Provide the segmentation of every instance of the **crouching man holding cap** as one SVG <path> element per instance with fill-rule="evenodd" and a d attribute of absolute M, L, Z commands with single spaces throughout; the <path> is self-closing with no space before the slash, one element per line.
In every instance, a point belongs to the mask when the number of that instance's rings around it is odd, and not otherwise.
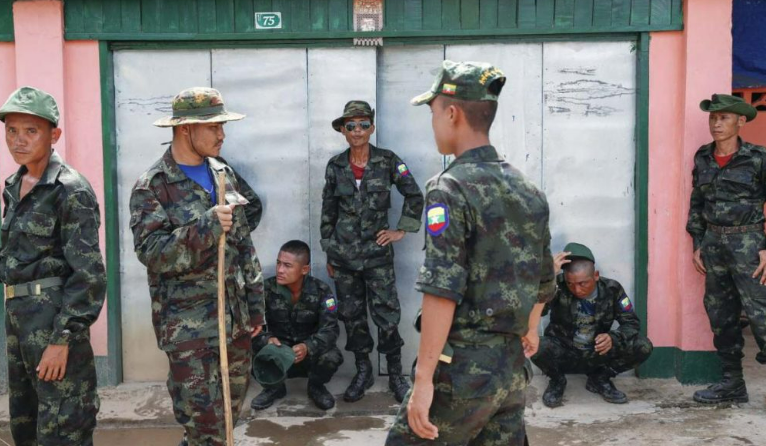
<path fill-rule="evenodd" d="M 13 93 L 0 110 L 0 120 L 4 122 L 6 142 L 14 161 L 22 167 L 6 181 L 3 195 L 4 205 L 0 257 L 0 279 L 6 286 L 5 300 L 11 434 L 16 445 L 92 445 L 99 403 L 94 357 L 89 338 L 89 328 L 101 311 L 105 297 L 106 281 L 98 234 L 100 222 L 99 207 L 92 187 L 84 177 L 66 164 L 52 148 L 60 136 L 58 107 L 53 97 L 37 88 L 23 87 Z"/>
<path fill-rule="evenodd" d="M 549 384 L 543 395 L 543 404 L 552 408 L 562 405 L 562 398 L 567 383 L 565 374 L 585 373 L 588 377 L 585 389 L 602 396 L 605 401 L 612 403 L 627 403 L 627 396 L 615 387 L 610 379 L 622 372 L 633 369 L 649 358 L 653 348 L 652 343 L 646 337 L 639 335 L 640 323 L 634 311 L 633 304 L 621 285 L 616 281 L 600 276 L 595 267 L 595 258 L 589 247 L 576 243 L 569 243 L 562 252 L 554 255 L 554 265 L 556 272 L 564 266 L 564 273 L 557 276 L 557 291 L 552 301 L 546 305 L 544 312 L 550 311 L 550 322 L 540 343 L 539 351 L 531 359 L 550 379 Z M 611 329 L 614 321 L 619 322 L 619 328 Z"/>

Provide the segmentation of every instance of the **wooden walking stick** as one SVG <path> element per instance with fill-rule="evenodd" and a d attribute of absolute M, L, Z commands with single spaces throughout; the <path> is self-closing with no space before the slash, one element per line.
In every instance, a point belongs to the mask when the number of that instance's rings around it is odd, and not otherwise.
<path fill-rule="evenodd" d="M 218 319 L 219 345 L 220 371 L 223 391 L 226 434 L 226 446 L 234 446 L 233 427 L 233 420 L 231 408 L 231 398 L 229 376 L 229 371 L 226 328 L 225 321 L 226 306 L 225 293 L 225 262 L 226 234 L 225 232 L 219 237 L 218 248 L 218 295 L 217 299 Z M 225 205 L 226 176 L 225 172 L 220 172 L 218 178 L 218 191 L 217 202 L 219 206 Z"/>

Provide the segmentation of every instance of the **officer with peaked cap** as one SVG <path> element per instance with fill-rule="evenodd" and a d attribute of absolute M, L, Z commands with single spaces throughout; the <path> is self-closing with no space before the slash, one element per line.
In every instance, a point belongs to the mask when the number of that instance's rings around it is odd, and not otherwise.
<path fill-rule="evenodd" d="M 260 266 L 250 236 L 250 229 L 245 209 L 248 203 L 235 172 L 219 157 L 225 136 L 223 127 L 226 122 L 243 119 L 244 115 L 227 111 L 220 93 L 216 89 L 197 87 L 181 91 L 172 101 L 173 115 L 156 121 L 158 127 L 173 127 L 172 145 L 159 160 L 140 176 L 132 191 L 130 202 L 131 217 L 130 222 L 136 254 L 147 269 L 152 306 L 152 318 L 158 345 L 168 356 L 170 369 L 167 383 L 176 419 L 185 429 L 184 445 L 224 445 L 226 440 L 222 386 L 220 375 L 217 306 L 217 248 L 219 236 L 226 234 L 225 264 L 227 315 L 227 334 L 232 410 L 236 422 L 248 384 L 251 359 L 250 341 L 261 331 L 264 321 L 263 283 Z M 226 174 L 226 191 L 217 190 L 218 173 Z M 217 196 L 225 194 L 224 205 L 217 206 Z"/>
<path fill-rule="evenodd" d="M 15 162 L 20 165 L 18 171 L 6 180 L 3 193 L 4 217 L 0 239 L 0 279 L 6 285 L 5 300 L 11 434 L 16 445 L 92 445 L 99 403 L 94 356 L 90 342 L 89 328 L 99 315 L 104 302 L 106 279 L 99 243 L 100 214 L 97 199 L 87 179 L 65 163 L 52 146 L 60 139 L 59 112 L 55 99 L 44 91 L 31 87 L 23 87 L 13 92 L 0 110 L 0 121 L 4 121 L 6 143 Z"/>
<path fill-rule="evenodd" d="M 431 108 L 433 129 L 439 153 L 456 157 L 444 172 L 428 181 L 426 197 L 426 229 L 425 260 L 416 283 L 416 289 L 423 293 L 420 345 L 412 390 L 408 394 L 388 435 L 386 445 L 449 445 L 520 446 L 525 443 L 524 415 L 525 391 L 529 378 L 524 370 L 525 357 L 535 353 L 539 340 L 537 328 L 544 303 L 553 297 L 555 285 L 550 243 L 548 204 L 544 195 L 517 170 L 501 158 L 489 140 L 489 131 L 497 111 L 498 97 L 507 79 L 500 69 L 487 63 L 445 61 L 431 90 L 413 99 L 413 105 L 428 104 Z M 452 348 L 451 355 L 444 354 L 446 343 Z"/>
<path fill-rule="evenodd" d="M 709 130 L 714 141 L 701 147 L 695 154 L 692 176 L 692 189 L 687 229 L 693 240 L 693 263 L 697 271 L 705 277 L 704 303 L 713 333 L 713 341 L 722 365 L 723 375 L 721 381 L 694 393 L 694 400 L 703 403 L 748 402 L 748 395 L 743 375 L 742 364 L 744 340 L 739 318 L 743 309 L 750 321 L 750 325 L 759 350 L 755 360 L 766 365 L 766 236 L 764 232 L 764 203 L 766 199 L 766 148 L 743 141 L 738 135 L 743 125 L 756 118 L 758 111 L 740 98 L 723 94 L 714 94 L 711 99 L 702 101 L 699 108 L 708 113 Z"/>

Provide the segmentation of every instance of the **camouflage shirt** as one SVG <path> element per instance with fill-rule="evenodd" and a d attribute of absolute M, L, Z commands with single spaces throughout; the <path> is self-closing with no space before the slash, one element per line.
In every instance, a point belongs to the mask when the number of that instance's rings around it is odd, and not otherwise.
<path fill-rule="evenodd" d="M 597 283 L 598 294 L 595 300 L 595 308 L 596 334 L 609 333 L 612 339 L 613 347 L 619 350 L 627 348 L 639 333 L 640 327 L 640 322 L 634 311 L 633 304 L 620 283 L 602 276 Z M 557 284 L 558 288 L 553 299 L 545 307 L 544 314 L 550 313 L 550 322 L 545 331 L 545 335 L 560 338 L 571 345 L 575 333 L 579 299 L 571 293 L 565 282 L 564 275 L 560 274 L 557 278 Z M 619 328 L 612 330 L 612 326 L 615 319 L 619 324 Z"/>
<path fill-rule="evenodd" d="M 287 287 L 277 284 L 275 276 L 265 281 L 266 311 L 267 328 L 255 339 L 255 344 L 260 347 L 265 346 L 269 338 L 274 337 L 278 338 L 281 342 L 291 346 L 301 343 L 306 343 L 309 355 L 320 355 L 335 347 L 339 332 L 337 310 L 337 302 L 330 287 L 322 281 L 311 276 L 305 276 L 301 296 L 295 304 L 292 303 L 292 293 Z"/>
<path fill-rule="evenodd" d="M 702 146 L 694 155 L 693 182 L 687 226 L 687 231 L 693 238 L 695 251 L 700 247 L 708 224 L 720 226 L 739 226 L 764 223 L 764 203 L 766 199 L 766 148 L 745 142 L 740 139 L 740 148 L 723 168 L 719 167 L 714 157 L 715 143 Z M 766 249 L 766 244 L 759 249 Z"/>
<path fill-rule="evenodd" d="M 423 196 L 412 174 L 404 162 L 391 151 L 370 146 L 370 155 L 361 184 L 358 189 L 349 161 L 350 149 L 330 159 L 327 166 L 324 186 L 320 229 L 322 250 L 327 253 L 328 262 L 332 265 L 356 271 L 393 263 L 393 245 L 381 246 L 376 243 L 378 231 L 389 229 L 388 210 L 391 205 L 390 189 L 393 184 L 404 197 L 401 216 L 396 229 L 414 233 L 420 229 L 423 206 Z"/>
<path fill-rule="evenodd" d="M 417 291 L 454 300 L 457 304 L 449 339 L 469 343 L 479 343 L 496 335 L 526 335 L 531 307 L 537 302 L 546 302 L 552 298 L 555 288 L 552 256 L 550 251 L 549 212 L 545 195 L 523 177 L 521 173 L 499 157 L 493 146 L 483 146 L 466 152 L 452 162 L 446 170 L 429 181 L 427 187 L 426 257 L 416 284 Z"/>
<path fill-rule="evenodd" d="M 224 232 L 214 211 L 210 194 L 182 172 L 168 150 L 165 155 L 139 178 L 132 191 L 130 203 L 131 215 L 130 226 L 134 236 L 134 245 L 138 258 L 147 268 L 152 307 L 152 319 L 159 347 L 167 352 L 218 346 L 217 303 L 217 252 L 218 238 Z M 260 266 L 250 236 L 250 231 L 243 206 L 235 206 L 233 226 L 227 235 L 226 256 L 227 335 L 231 339 L 250 334 L 252 327 L 264 324 L 263 282 Z M 207 159 L 217 181 L 218 172 L 226 172 L 227 180 L 225 196 L 227 203 L 246 203 L 231 167 L 214 158 Z"/>
<path fill-rule="evenodd" d="M 83 176 L 64 163 L 57 153 L 53 151 L 45 171 L 39 181 L 27 195 L 19 199 L 22 176 L 27 172 L 24 166 L 6 180 L 3 195 L 5 205 L 1 239 L 0 260 L 0 280 L 7 285 L 14 285 L 51 277 L 61 277 L 64 281 L 61 308 L 54 321 L 53 335 L 48 344 L 65 344 L 73 338 L 90 336 L 87 329 L 97 318 L 103 306 L 106 288 L 105 270 L 100 249 L 98 232 L 100 224 L 99 207 L 91 185 Z"/>
<path fill-rule="evenodd" d="M 257 228 L 261 220 L 263 212 L 263 208 L 261 199 L 248 183 L 239 174 L 236 170 L 232 168 L 236 180 L 239 185 L 239 192 L 249 202 L 243 206 L 248 223 L 251 232 Z M 228 165 L 228 163 L 224 158 L 219 156 L 218 160 Z"/>

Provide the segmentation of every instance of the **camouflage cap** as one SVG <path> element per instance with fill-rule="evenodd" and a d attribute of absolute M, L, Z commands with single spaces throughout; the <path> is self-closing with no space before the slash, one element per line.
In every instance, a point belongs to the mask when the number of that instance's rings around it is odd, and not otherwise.
<path fill-rule="evenodd" d="M 504 73 L 498 68 L 488 63 L 478 62 L 456 62 L 449 60 L 445 60 L 430 90 L 411 99 L 412 105 L 421 105 L 429 103 L 439 94 L 458 99 L 472 101 L 497 101 L 501 90 L 506 80 Z M 489 88 L 495 81 L 499 82 L 495 92 L 491 92 Z"/>
<path fill-rule="evenodd" d="M 579 259 L 585 259 L 595 263 L 595 258 L 591 250 L 587 246 L 577 243 L 568 243 L 564 248 L 564 252 L 571 252 L 566 258 L 572 260 Z"/>
<path fill-rule="evenodd" d="M 160 127 L 170 127 L 188 124 L 215 123 L 242 120 L 246 115 L 226 111 L 221 93 L 216 89 L 204 87 L 194 87 L 182 91 L 172 99 L 172 116 L 166 116 L 154 122 L 154 125 Z"/>
<path fill-rule="evenodd" d="M 353 100 L 346 103 L 344 110 L 343 115 L 337 118 L 332 121 L 332 128 L 341 133 L 341 128 L 346 118 L 361 117 L 369 117 L 371 122 L 374 123 L 375 110 L 371 108 L 370 104 L 368 102 L 359 100 Z"/>
<path fill-rule="evenodd" d="M 267 344 L 253 357 L 252 370 L 253 374 L 259 384 L 267 386 L 277 385 L 283 382 L 287 377 L 288 371 L 295 361 L 295 353 L 292 348 L 284 344 L 279 346 L 272 344 Z"/>
<path fill-rule="evenodd" d="M 20 113 L 33 115 L 50 121 L 54 126 L 58 126 L 60 115 L 57 104 L 53 96 L 42 90 L 28 86 L 20 88 L 13 92 L 5 103 L 0 109 L 0 121 L 5 122 L 5 115 L 13 113 Z"/>
<path fill-rule="evenodd" d="M 735 96 L 722 94 L 713 94 L 710 100 L 705 100 L 701 101 L 700 106 L 701 110 L 708 112 L 730 112 L 745 116 L 747 122 L 751 121 L 756 118 L 758 112 L 756 108 L 746 102 L 741 98 Z"/>

